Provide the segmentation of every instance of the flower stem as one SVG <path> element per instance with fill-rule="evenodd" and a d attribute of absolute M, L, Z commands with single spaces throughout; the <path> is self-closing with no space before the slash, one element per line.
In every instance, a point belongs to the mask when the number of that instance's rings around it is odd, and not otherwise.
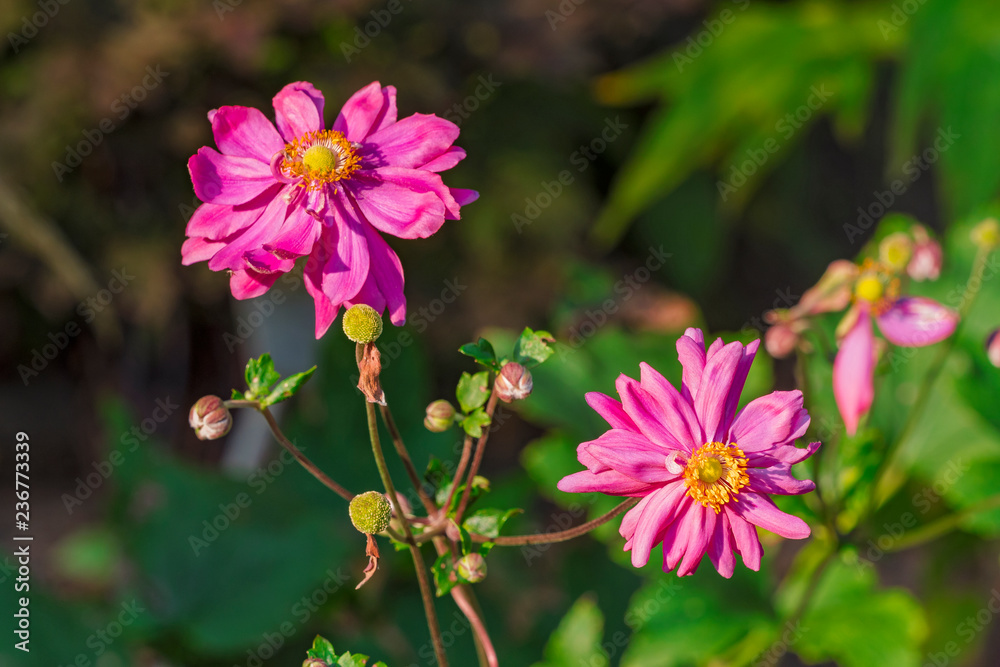
<path fill-rule="evenodd" d="M 416 571 L 422 599 L 435 654 L 439 667 L 448 667 L 448 662 L 443 643 L 434 603 L 434 596 L 427 573 L 427 568 L 419 548 L 415 541 L 408 521 L 399 502 L 398 496 L 389 472 L 381 446 L 374 404 L 366 400 L 365 405 L 370 439 L 373 453 L 380 476 L 390 500 L 398 512 L 400 522 Z"/>
<path fill-rule="evenodd" d="M 486 413 L 490 420 L 490 424 L 482 434 L 477 443 L 475 453 L 466 480 L 465 486 L 455 517 L 455 522 L 461 525 L 462 516 L 468 505 L 473 484 L 474 479 L 477 474 L 483 458 L 488 437 L 492 429 L 492 421 L 498 400 L 498 396 L 494 388 L 486 405 Z"/>
<path fill-rule="evenodd" d="M 944 535 L 960 527 L 965 520 L 976 514 L 1000 507 L 1000 495 L 994 495 L 970 506 L 946 516 L 942 517 L 906 534 L 884 551 L 888 553 L 900 551 L 924 544 Z"/>
<path fill-rule="evenodd" d="M 431 515 L 437 511 L 437 507 L 425 491 L 400 433 L 388 405 L 384 405 L 380 407 L 380 412 L 392 440 L 395 449 L 405 468 L 409 478 L 428 514 Z"/>
<path fill-rule="evenodd" d="M 262 414 L 267 422 L 274 437 L 306 470 L 327 487 L 349 502 L 355 496 L 332 479 L 321 470 L 309 459 L 284 435 L 268 407 L 262 407 L 258 401 L 230 400 L 223 403 L 228 408 L 254 408 Z"/>
<path fill-rule="evenodd" d="M 545 533 L 516 536 L 501 536 L 492 538 L 474 533 L 470 535 L 473 542 L 491 542 L 501 546 L 519 546 L 523 545 L 553 543 L 566 541 L 585 534 L 616 517 L 632 507 L 639 502 L 639 498 L 630 498 L 603 515 L 576 527 L 553 533 Z"/>
<path fill-rule="evenodd" d="M 460 458 L 459 463 L 452 481 L 452 485 L 447 500 L 443 506 L 445 514 L 451 506 L 457 489 L 459 485 L 458 480 L 463 476 L 470 459 L 472 448 L 472 436 L 466 435 L 464 439 L 462 452 Z"/>

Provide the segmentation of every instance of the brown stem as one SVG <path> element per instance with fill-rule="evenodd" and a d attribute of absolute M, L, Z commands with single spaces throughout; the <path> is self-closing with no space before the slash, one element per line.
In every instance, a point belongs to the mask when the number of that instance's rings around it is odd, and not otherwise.
<path fill-rule="evenodd" d="M 501 546 L 518 546 L 532 544 L 538 544 L 562 542 L 585 534 L 623 513 L 635 505 L 640 500 L 637 498 L 630 498 L 603 515 L 597 518 L 573 528 L 558 532 L 515 536 L 501 536 L 492 538 L 477 534 L 469 534 L 473 542 L 491 542 Z"/>
<path fill-rule="evenodd" d="M 487 403 L 486 413 L 490 420 L 489 425 L 478 440 L 474 457 L 466 479 L 465 486 L 455 517 L 456 522 L 460 525 L 464 512 L 468 505 L 474 478 L 477 474 L 483 458 L 487 441 L 493 425 L 492 421 L 498 400 L 498 395 L 494 388 Z"/>
<path fill-rule="evenodd" d="M 458 481 L 463 475 L 470 459 L 472 448 L 472 436 L 466 435 L 463 443 L 463 447 L 459 463 L 455 473 L 453 477 L 452 484 L 447 500 L 443 506 L 445 514 L 447 513 L 453 501 L 456 490 L 459 486 Z"/>
<path fill-rule="evenodd" d="M 481 610 L 477 610 L 478 606 L 476 602 L 474 593 L 469 586 L 460 585 L 453 588 L 450 592 L 457 605 L 470 622 L 470 626 L 473 628 L 477 651 L 481 667 L 497 667 L 498 663 L 495 651 L 484 622 L 481 617 Z M 442 555 L 449 552 L 449 545 L 453 548 L 454 544 L 444 538 L 438 537 L 433 540 L 433 544 L 439 555 Z"/>
<path fill-rule="evenodd" d="M 436 512 L 438 508 L 424 490 L 422 482 L 419 477 L 390 410 L 386 404 L 379 408 L 384 422 L 390 434 L 394 447 L 404 466 L 409 478 L 428 514 L 431 515 Z"/>

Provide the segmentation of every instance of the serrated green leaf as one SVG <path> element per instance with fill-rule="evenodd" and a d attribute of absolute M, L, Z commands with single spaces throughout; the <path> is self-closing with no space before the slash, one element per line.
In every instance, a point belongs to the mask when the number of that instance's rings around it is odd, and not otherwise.
<path fill-rule="evenodd" d="M 309 370 L 289 376 L 276 384 L 266 398 L 261 401 L 263 406 L 269 406 L 284 400 L 296 394 L 301 387 L 311 378 L 311 377 L 318 367 L 314 366 Z"/>
<path fill-rule="evenodd" d="M 450 552 L 446 552 L 437 558 L 432 568 L 436 589 L 436 595 L 440 597 L 446 594 L 460 583 L 459 578 L 454 566 Z"/>
<path fill-rule="evenodd" d="M 489 425 L 491 420 L 482 407 L 477 408 L 460 421 L 459 424 L 468 435 L 475 438 L 481 437 L 483 433 L 483 429 Z"/>
<path fill-rule="evenodd" d="M 456 396 L 464 412 L 469 413 L 484 405 L 489 395 L 489 371 L 485 371 L 474 374 L 463 373 L 459 381 L 456 391 Z"/>
<path fill-rule="evenodd" d="M 243 392 L 233 389 L 231 393 L 231 400 L 246 400 Z"/>
<path fill-rule="evenodd" d="M 370 657 L 362 654 L 353 655 L 348 651 L 343 654 L 338 660 L 336 664 L 340 667 L 365 667 L 369 658 Z"/>
<path fill-rule="evenodd" d="M 335 664 L 338 659 L 336 652 L 332 644 L 327 640 L 321 636 L 317 635 L 313 643 L 312 648 L 308 650 L 307 654 L 309 658 L 320 659 L 324 660 L 330 664 Z"/>
<path fill-rule="evenodd" d="M 487 340 L 481 337 L 476 343 L 468 343 L 463 345 L 458 349 L 461 353 L 473 358 L 479 363 L 491 369 L 498 370 L 499 368 L 493 345 Z"/>
<path fill-rule="evenodd" d="M 245 371 L 245 376 L 248 388 L 246 395 L 249 400 L 257 399 L 264 395 L 272 385 L 280 379 L 280 374 L 275 370 L 273 361 L 269 353 L 265 353 L 257 360 L 249 359 Z"/>
<path fill-rule="evenodd" d="M 463 527 L 470 532 L 492 538 L 498 537 L 503 526 L 511 517 L 524 511 L 518 508 L 506 510 L 491 508 L 483 508 L 469 515 L 463 522 Z"/>
<path fill-rule="evenodd" d="M 526 327 L 515 344 L 514 351 L 514 360 L 526 367 L 533 367 L 542 363 L 552 355 L 554 351 L 550 344 L 556 340 L 548 331 L 535 331 Z"/>

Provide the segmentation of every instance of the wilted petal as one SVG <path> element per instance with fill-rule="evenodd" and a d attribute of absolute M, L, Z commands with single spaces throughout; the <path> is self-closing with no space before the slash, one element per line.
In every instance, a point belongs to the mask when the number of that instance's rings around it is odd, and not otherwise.
<path fill-rule="evenodd" d="M 833 386 L 835 399 L 849 435 L 855 434 L 861 416 L 869 410 L 874 397 L 874 382 L 875 354 L 874 337 L 870 316 L 867 310 L 861 310 L 852 328 L 842 341 L 833 366 Z"/>

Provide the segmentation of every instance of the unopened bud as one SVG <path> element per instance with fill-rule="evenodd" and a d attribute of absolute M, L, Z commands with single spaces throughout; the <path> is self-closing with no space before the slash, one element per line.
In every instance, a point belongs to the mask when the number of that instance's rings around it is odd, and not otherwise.
<path fill-rule="evenodd" d="M 988 337 L 986 343 L 987 355 L 991 363 L 1000 369 L 1000 328 L 992 332 Z"/>
<path fill-rule="evenodd" d="M 384 495 L 376 491 L 368 491 L 354 497 L 349 503 L 349 516 L 355 528 L 360 532 L 370 535 L 380 533 L 387 529 L 390 523 L 391 513 L 391 505 Z"/>
<path fill-rule="evenodd" d="M 438 433 L 446 431 L 453 425 L 456 413 L 455 408 L 446 400 L 441 399 L 433 402 L 427 406 L 424 424 L 427 429 L 432 432 Z"/>
<path fill-rule="evenodd" d="M 971 237 L 974 243 L 982 249 L 988 251 L 996 249 L 1000 244 L 1000 224 L 995 218 L 989 218 L 976 225 L 971 232 Z"/>
<path fill-rule="evenodd" d="M 934 239 L 930 237 L 923 226 L 918 225 L 913 228 L 914 244 L 912 256 L 906 268 L 908 275 L 915 281 L 935 280 L 939 277 L 942 265 L 943 255 L 940 244 Z"/>
<path fill-rule="evenodd" d="M 795 329 L 792 322 L 779 321 L 773 325 L 765 332 L 764 341 L 767 352 L 774 358 L 784 358 L 791 354 L 796 348 L 800 340 L 800 335 Z"/>
<path fill-rule="evenodd" d="M 470 583 L 477 583 L 481 581 L 486 577 L 487 569 L 485 559 L 480 553 L 471 553 L 462 557 L 458 562 L 456 569 L 460 578 Z"/>
<path fill-rule="evenodd" d="M 316 658 L 308 658 L 302 663 L 302 667 L 329 667 L 329 663 L 322 659 Z"/>
<path fill-rule="evenodd" d="M 525 398 L 532 392 L 533 382 L 531 374 L 524 366 L 516 362 L 508 362 L 502 369 L 495 383 L 495 390 L 500 400 L 508 403 Z"/>
<path fill-rule="evenodd" d="M 219 397 L 213 395 L 209 395 L 201 398 L 193 405 L 189 413 L 189 423 L 198 438 L 202 440 L 213 440 L 225 436 L 231 428 L 232 424 L 231 413 Z"/>
<path fill-rule="evenodd" d="M 374 308 L 365 304 L 356 304 L 346 311 L 343 318 L 343 329 L 347 337 L 355 343 L 371 343 L 378 339 L 382 332 L 383 328 L 382 318 Z"/>
<path fill-rule="evenodd" d="M 897 232 L 888 235 L 879 243 L 879 259 L 894 272 L 902 272 L 907 266 L 913 253 L 913 243 L 909 235 L 904 232 Z"/>

